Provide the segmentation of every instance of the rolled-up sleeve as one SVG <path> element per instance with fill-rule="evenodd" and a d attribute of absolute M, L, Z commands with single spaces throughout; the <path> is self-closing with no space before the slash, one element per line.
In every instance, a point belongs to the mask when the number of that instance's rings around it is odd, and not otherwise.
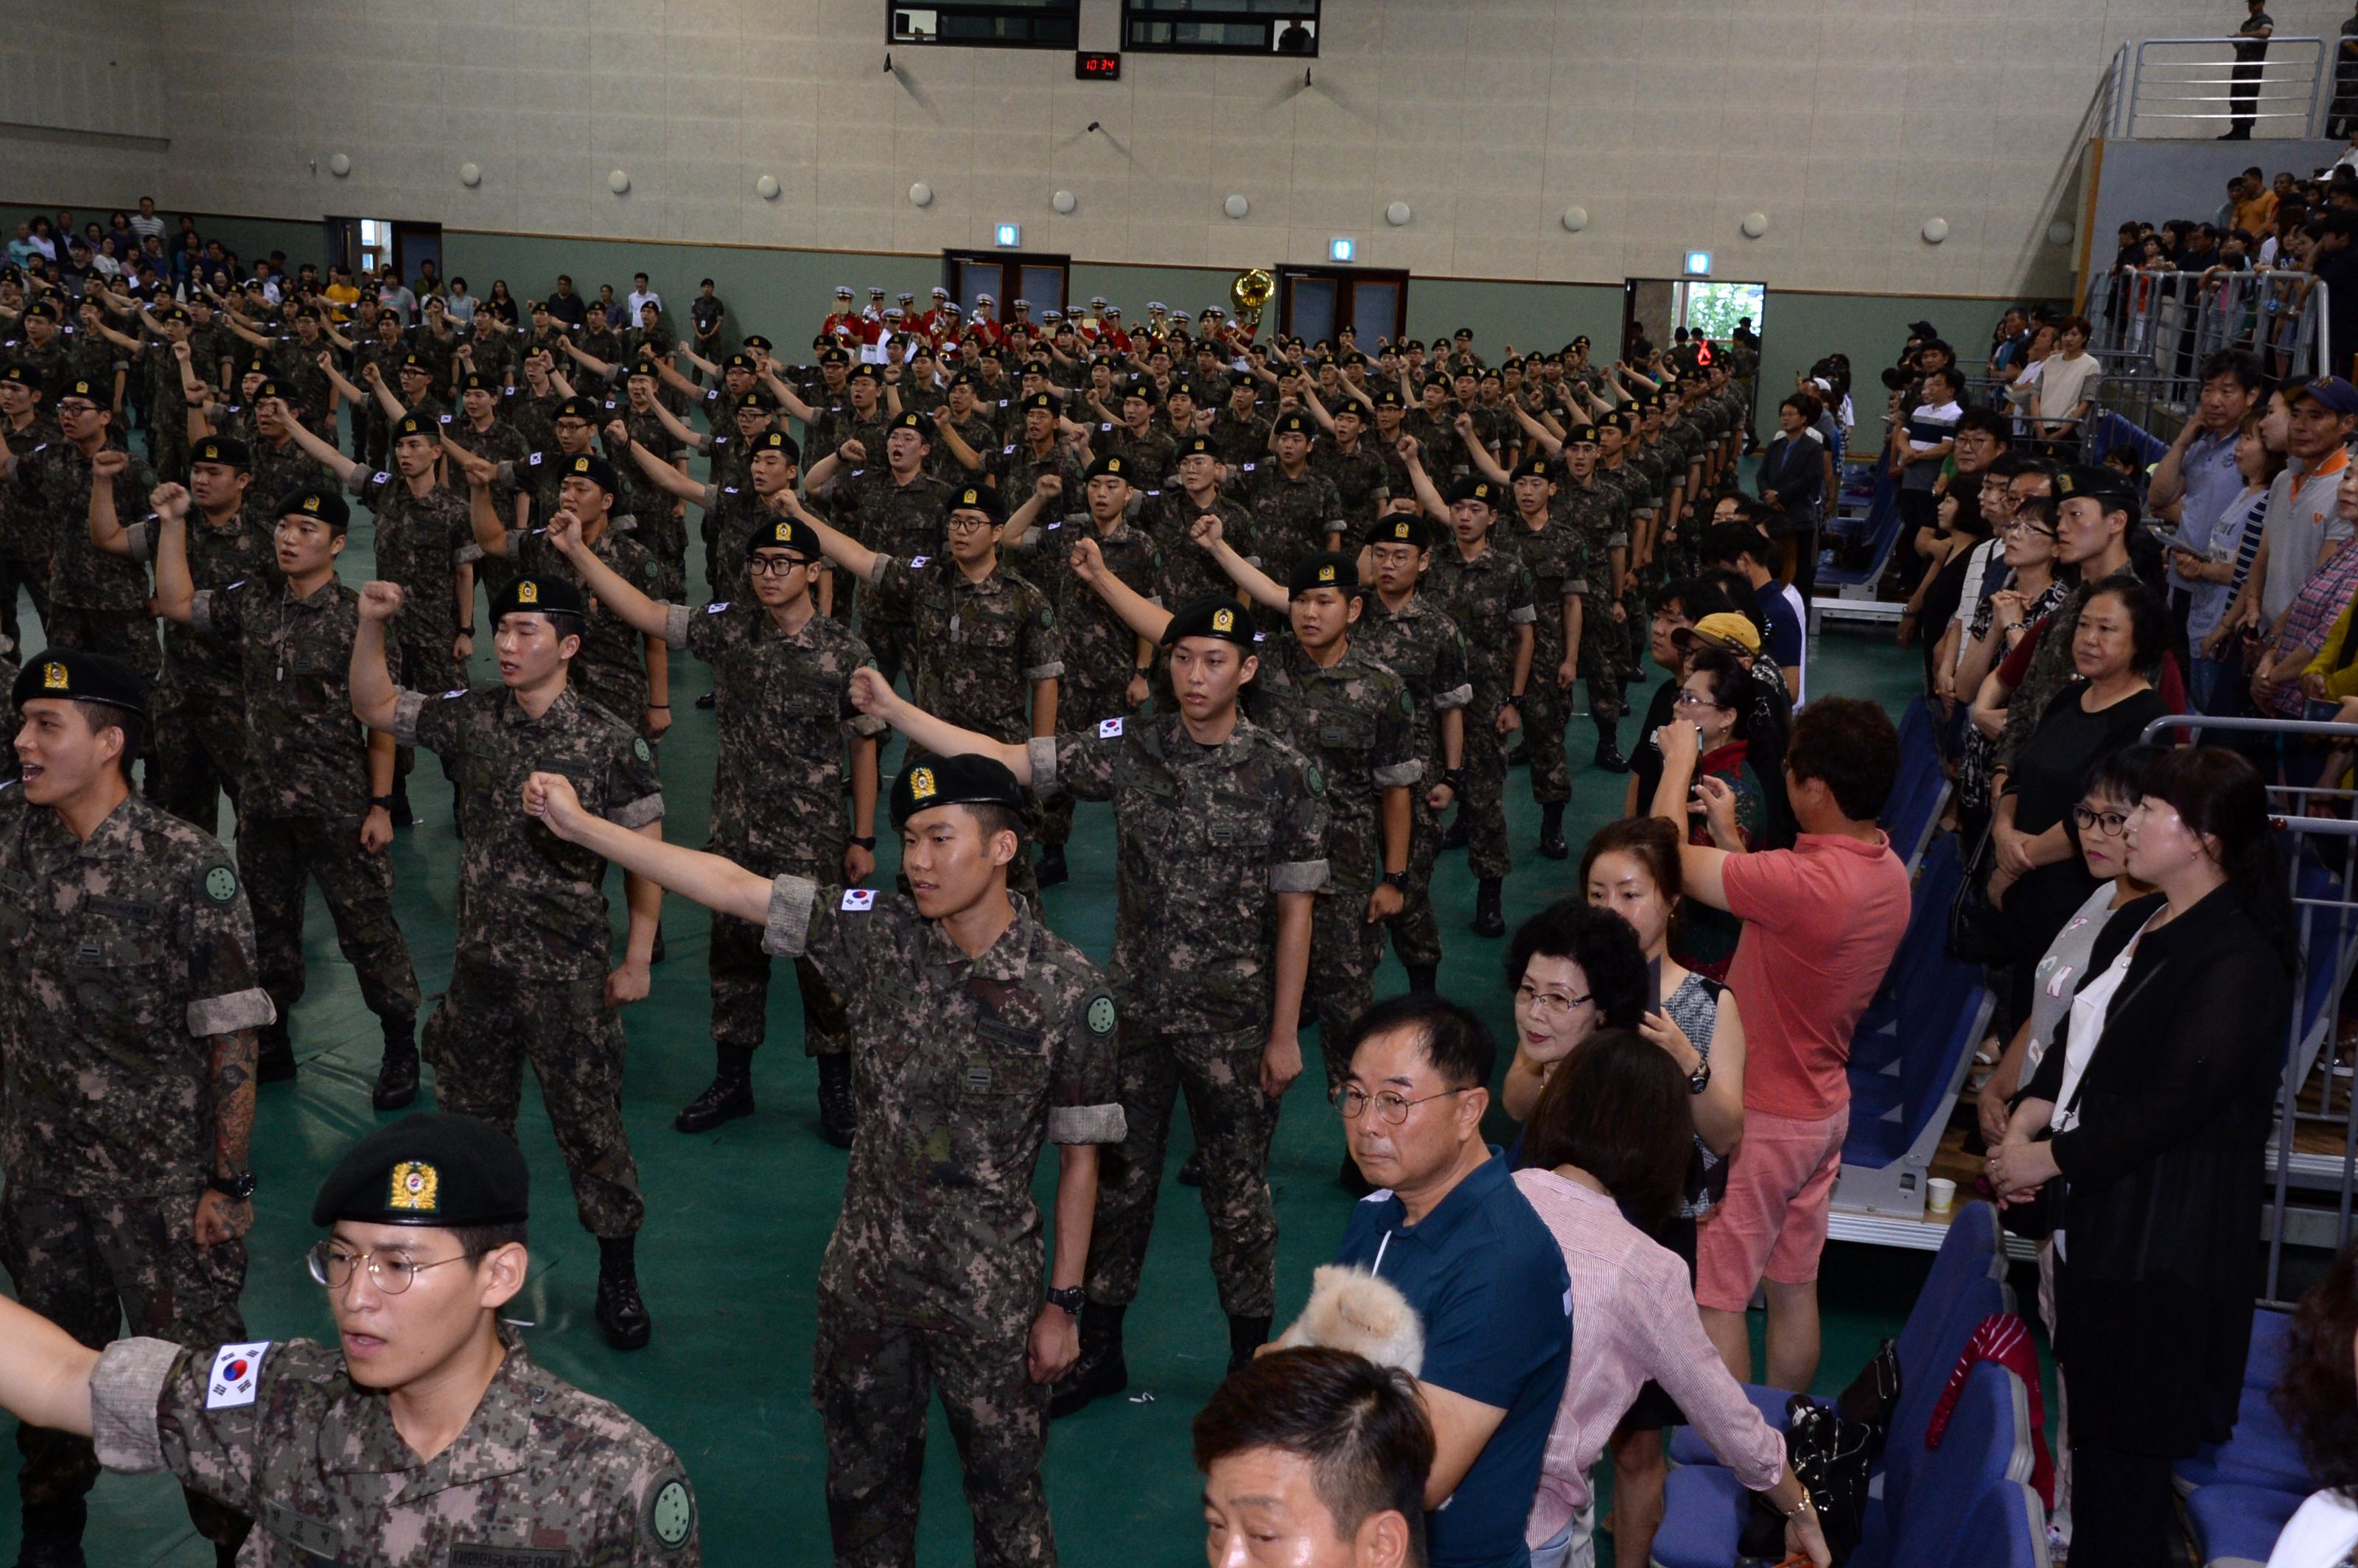
<path fill-rule="evenodd" d="M 642 795 L 611 808 L 604 814 L 607 819 L 621 827 L 633 830 L 662 819 L 665 814 L 664 798 L 660 791 Z"/>
<path fill-rule="evenodd" d="M 146 1474 L 164 1469 L 166 1461 L 157 1417 L 162 1396 L 172 1373 L 187 1352 L 178 1345 L 155 1338 L 135 1337 L 115 1340 L 103 1350 L 90 1379 L 93 1444 L 99 1463 L 108 1470 L 127 1474 Z"/>
<path fill-rule="evenodd" d="M 1437 691 L 1433 699 L 1433 705 L 1435 709 L 1444 711 L 1466 707 L 1471 702 L 1473 688 L 1470 683 L 1464 683 L 1455 687 Z"/>
<path fill-rule="evenodd" d="M 1372 775 L 1376 784 L 1384 788 L 1401 787 L 1416 784 L 1423 776 L 1423 765 L 1421 760 L 1412 758 L 1404 762 L 1375 768 Z"/>
<path fill-rule="evenodd" d="M 1279 862 L 1271 866 L 1270 885 L 1272 892 L 1282 893 L 1314 893 L 1325 886 L 1329 874 L 1328 862 L 1323 858 L 1310 860 Z"/>
<path fill-rule="evenodd" d="M 228 1034 L 243 1030 L 262 1027 L 276 1020 L 276 1011 L 266 991 L 257 987 L 213 997 L 191 1000 L 184 1013 L 189 1033 L 200 1038 Z"/>
<path fill-rule="evenodd" d="M 763 936 L 763 951 L 773 956 L 792 957 L 803 956 L 808 947 L 812 915 L 818 890 L 814 881 L 788 873 L 774 877 Z"/>
<path fill-rule="evenodd" d="M 665 620 L 662 639 L 668 648 L 682 649 L 687 646 L 693 616 L 688 607 L 683 604 L 664 605 Z"/>

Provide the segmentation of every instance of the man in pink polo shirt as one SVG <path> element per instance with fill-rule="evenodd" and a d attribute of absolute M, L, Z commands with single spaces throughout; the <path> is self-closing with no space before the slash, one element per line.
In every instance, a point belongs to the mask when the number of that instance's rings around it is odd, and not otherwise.
<path fill-rule="evenodd" d="M 1699 1228 L 1695 1295 L 1706 1331 L 1738 1380 L 1750 1379 L 1751 1357 L 1745 1311 L 1765 1277 L 1768 1305 L 1767 1383 L 1778 1389 L 1809 1389 L 1821 1356 L 1816 1279 L 1848 1118 L 1847 1061 L 1854 1027 L 1878 987 L 1906 928 L 1911 902 L 1908 875 L 1877 821 L 1895 778 L 1899 743 L 1893 726 L 1879 706 L 1855 698 L 1822 697 L 1797 716 L 1783 767 L 1800 836 L 1793 849 L 1745 854 L 1685 844 L 1681 850 L 1686 896 L 1736 915 L 1745 923 L 1728 977 L 1747 1033 L 1743 1136 L 1731 1159 L 1726 1193 Z M 1696 786 L 1701 805 L 1728 787 L 1708 777 Z"/>

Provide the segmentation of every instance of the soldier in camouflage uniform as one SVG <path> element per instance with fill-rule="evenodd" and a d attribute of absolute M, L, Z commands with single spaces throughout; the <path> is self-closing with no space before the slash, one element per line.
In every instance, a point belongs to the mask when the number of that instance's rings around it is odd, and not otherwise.
<path fill-rule="evenodd" d="M 390 385 L 409 351 L 397 316 L 388 311 L 379 316 L 373 332 L 354 350 L 350 379 L 365 387 L 381 382 Z M 374 470 L 389 467 L 391 421 L 373 395 L 355 400 L 352 417 L 358 440 L 356 451 L 362 461 Z"/>
<path fill-rule="evenodd" d="M 820 1268 L 814 1394 L 828 1443 L 827 1496 L 836 1563 L 847 1568 L 914 1562 L 924 1430 L 936 1388 L 957 1447 L 973 1526 L 973 1562 L 992 1568 L 1056 1562 L 1040 1467 L 1046 1440 L 1046 1387 L 1073 1364 L 1100 1147 L 1123 1139 L 1126 1111 L 1117 1101 L 1116 1009 L 1100 972 L 1007 889 L 1007 868 L 1021 858 L 1022 794 L 1008 768 L 983 756 L 946 754 L 901 773 L 891 803 L 912 892 L 882 894 L 785 873 L 768 880 L 719 857 L 634 839 L 581 810 L 563 780 L 535 775 L 525 800 L 557 830 L 741 922 L 758 923 L 767 953 L 808 959 L 850 999 L 860 1109 L 840 1215 Z M 1044 1142 L 1059 1145 L 1056 1209 L 1062 1222 L 1043 1303 L 1043 1224 L 1031 1187 Z M 864 705 L 890 708 L 891 691 L 872 669 L 855 677 Z"/>
<path fill-rule="evenodd" d="M 22 311 L 18 324 L 19 339 L 0 346 L 6 348 L 12 362 L 24 367 L 45 390 L 54 392 L 69 379 L 69 355 L 72 341 L 61 329 L 59 299 L 52 297 L 35 300 Z"/>
<path fill-rule="evenodd" d="M 1626 499 L 1617 489 L 1606 486 L 1597 471 L 1598 427 L 1584 423 L 1571 426 L 1562 450 L 1555 504 L 1561 523 L 1567 530 L 1573 575 L 1567 585 L 1577 583 L 1579 636 L 1570 646 L 1571 656 L 1555 674 L 1560 689 L 1568 692 L 1574 676 L 1584 680 L 1598 738 L 1593 762 L 1603 772 L 1619 773 L 1628 769 L 1617 741 L 1617 722 L 1627 707 L 1620 663 L 1628 642 L 1626 613 L 1612 589 L 1624 574 L 1628 546 Z M 1535 663 L 1541 679 L 1548 676 L 1545 667 Z"/>
<path fill-rule="evenodd" d="M 1243 473 L 1248 465 L 1258 465 L 1268 457 L 1271 422 L 1257 413 L 1259 382 L 1250 373 L 1239 372 L 1230 377 L 1230 395 L 1226 406 L 1217 412 L 1207 434 L 1232 475 Z"/>
<path fill-rule="evenodd" d="M 126 430 L 124 403 L 129 376 L 129 357 L 118 344 L 109 340 L 103 329 L 103 315 L 95 299 L 85 299 L 75 309 L 76 323 L 66 330 L 65 380 L 85 380 L 103 392 L 103 403 L 114 413 L 118 427 L 117 440 L 124 439 L 122 432 Z"/>
<path fill-rule="evenodd" d="M 332 482 L 330 470 L 296 438 L 298 426 L 277 384 L 253 365 L 240 378 L 238 395 L 243 404 L 208 402 L 189 411 L 189 427 L 192 441 L 218 434 L 236 437 L 246 444 L 253 480 L 248 491 L 259 503 L 268 504 L 297 489 Z"/>
<path fill-rule="evenodd" d="M 1179 711 L 1143 720 L 1113 719 L 1014 744 L 956 727 L 894 696 L 875 676 L 859 676 L 854 699 L 932 753 L 995 756 L 1034 789 L 1113 802 L 1117 834 L 1116 997 L 1121 1001 L 1120 1096 L 1127 1135 L 1101 1184 L 1091 1241 L 1081 1358 L 1051 1406 L 1060 1416 L 1126 1386 L 1120 1325 L 1145 1259 L 1175 1099 L 1184 1090 L 1202 1155 L 1215 1281 L 1229 1322 L 1232 1361 L 1264 1344 L 1274 1307 L 1276 1225 L 1265 1168 L 1278 1099 L 1303 1067 L 1296 1029 L 1309 954 L 1313 896 L 1326 882 L 1325 785 L 1316 766 L 1238 710 L 1238 693 L 1255 667 L 1250 617 L 1235 600 L 1205 600 L 1180 611 L 1168 628 Z"/>
<path fill-rule="evenodd" d="M 1026 395 L 1017 406 L 1022 424 L 1014 438 L 993 454 L 989 474 L 1004 505 L 1016 509 L 1036 493 L 1041 477 L 1055 476 L 1065 496 L 1079 496 L 1085 482 L 1085 466 L 1062 434 L 1062 406 L 1055 394 L 1044 391 Z M 1037 584 L 1061 611 L 1064 604 L 1066 577 L 1059 563 L 1051 562 L 1048 569 L 1033 571 Z"/>
<path fill-rule="evenodd" d="M 416 1568 L 468 1563 L 594 1563 L 627 1568 L 698 1568 L 701 1559 L 695 1499 L 675 1454 L 612 1405 L 576 1390 L 530 1359 L 517 1330 L 499 1321 L 525 1282 L 529 1179 L 525 1162 L 497 1130 L 470 1117 L 415 1116 L 358 1141 L 322 1184 L 310 1209 L 314 1224 L 333 1232 L 305 1256 L 351 1352 L 306 1339 L 187 1348 L 155 1338 L 131 1337 L 92 1355 L 23 1308 L 0 1302 L 0 1385 L 51 1390 L 78 1432 L 96 1432 L 98 1460 L 118 1473 L 169 1472 L 194 1491 L 251 1514 L 260 1525 L 237 1560 L 250 1568 L 304 1568 L 328 1562 Z M 389 1411 L 402 1397 L 448 1400 L 455 1387 L 467 1400 L 454 1441 L 429 1459 L 409 1447 Z M 381 1366 L 389 1336 L 410 1363 L 398 1371 Z"/>
<path fill-rule="evenodd" d="M 973 372 L 961 372 L 951 379 L 946 402 L 929 415 L 935 427 L 927 470 L 946 482 L 960 487 L 979 481 L 987 470 L 990 458 L 1001 447 L 1001 433 L 990 409 L 978 401 L 979 380 Z"/>
<path fill-rule="evenodd" d="M 56 650 L 28 662 L 12 687 L 23 780 L 0 786 L 0 939 L 10 957 L 0 976 L 0 1037 L 8 1041 L 0 1105 L 0 1253 L 19 1300 L 93 1351 L 108 1345 L 126 1319 L 133 1333 L 192 1344 L 243 1337 L 238 1310 L 253 1185 L 248 1159 L 254 1109 L 254 1031 L 274 1016 L 256 978 L 254 928 L 238 879 L 221 843 L 133 795 L 129 775 L 145 724 L 145 685 L 126 665 L 81 653 Z M 19 1429 L 26 1563 L 78 1563 L 86 1496 L 100 1466 L 87 1435 L 30 1422 Z M 247 1519 L 192 1496 L 191 1517 L 217 1547 L 235 1548 Z"/>
<path fill-rule="evenodd" d="M 714 669 L 719 732 L 713 792 L 712 848 L 760 874 L 860 885 L 875 869 L 874 817 L 882 722 L 854 711 L 848 697 L 851 672 L 874 660 L 848 628 L 817 613 L 814 593 L 825 563 L 817 535 L 793 516 L 776 516 L 741 542 L 751 599 L 711 602 L 698 610 L 654 600 L 582 546 L 579 530 L 559 524 L 554 541 L 600 604 L 642 632 L 693 653 Z M 754 1111 L 750 1065 L 763 1041 L 771 966 L 757 925 L 722 916 L 712 925 L 709 962 L 717 1069 L 714 1082 L 675 1119 L 679 1131 L 700 1132 Z M 821 1132 L 839 1147 L 850 1147 L 854 1125 L 850 1025 L 842 997 L 804 956 L 794 960 L 801 994 L 805 1052 L 818 1060 Z"/>
<path fill-rule="evenodd" d="M 393 907 L 390 813 L 394 750 L 389 737 L 371 737 L 353 721 L 347 686 L 359 596 L 334 575 L 349 514 L 342 498 L 323 487 L 280 498 L 271 569 L 213 588 L 196 571 L 187 496 L 168 486 L 156 496 L 157 600 L 172 628 L 225 647 L 239 683 L 213 715 L 238 714 L 245 770 L 239 783 L 238 855 L 254 912 L 265 982 L 279 1018 L 265 1035 L 264 1057 L 282 1053 L 292 1074 L 287 1022 L 305 988 L 302 940 L 305 880 L 316 881 L 367 1006 L 381 1023 L 384 1048 L 372 1101 L 378 1111 L 397 1108 L 415 1100 L 418 1079 L 416 1025 L 421 995 Z"/>
<path fill-rule="evenodd" d="M 109 450 L 113 415 L 106 389 L 81 378 L 65 384 L 56 404 L 61 439 L 25 453 L 0 440 L 0 478 L 12 479 L 18 490 L 13 503 L 33 508 L 45 516 L 53 551 L 44 631 L 49 645 L 103 654 L 128 664 L 150 686 L 160 669 L 160 654 L 147 602 L 147 572 L 126 557 L 110 556 L 92 544 L 89 523 L 95 459 Z M 156 485 L 152 470 L 127 460 L 119 467 L 111 466 L 103 481 L 112 486 L 118 516 L 145 516 L 146 495 Z"/>
<path fill-rule="evenodd" d="M 183 625 L 164 626 L 163 676 L 156 696 L 152 742 L 147 749 L 149 775 L 161 781 L 148 795 L 166 809 L 210 833 L 218 830 L 218 799 L 225 792 L 235 808 L 245 756 L 243 727 L 219 721 L 242 706 L 236 649 L 193 637 Z M 221 588 L 239 579 L 278 577 L 266 515 L 257 503 L 249 509 L 250 465 L 244 444 L 226 438 L 208 438 L 196 445 L 189 489 L 168 483 L 150 494 L 148 508 L 168 491 L 185 503 L 192 493 L 200 521 L 189 530 L 186 566 L 200 588 Z M 86 528 L 96 548 L 147 566 L 156 560 L 157 534 L 144 520 L 125 523 L 115 506 L 113 485 L 94 486 Z M 128 454 L 109 451 L 93 460 L 102 469 L 129 466 Z"/>
<path fill-rule="evenodd" d="M 745 551 L 750 541 L 780 515 L 796 479 L 800 452 L 790 435 L 770 429 L 747 439 L 742 476 L 698 483 L 635 442 L 618 420 L 606 429 L 610 449 L 635 462 L 644 474 L 669 495 L 698 506 L 704 514 L 703 534 L 716 558 L 708 568 L 708 584 L 716 601 L 741 601 L 753 597 L 748 578 Z M 644 592 L 662 598 L 661 583 L 639 585 Z"/>
<path fill-rule="evenodd" d="M 1359 404 L 1341 394 L 1342 399 L 1330 414 L 1313 398 L 1311 407 L 1330 437 L 1314 445 L 1310 461 L 1335 484 L 1347 536 L 1356 536 L 1382 514 L 1390 496 L 1390 468 L 1372 441 L 1368 440 L 1368 415 Z"/>
<path fill-rule="evenodd" d="M 1139 516 L 1161 554 L 1163 572 L 1157 593 L 1164 606 L 1185 605 L 1206 596 L 1228 592 L 1225 579 L 1206 555 L 1190 542 L 1197 521 L 1207 515 L 1219 518 L 1223 538 L 1247 559 L 1258 559 L 1255 522 L 1249 506 L 1222 485 L 1223 467 L 1212 438 L 1198 434 L 1179 442 L 1176 468 L 1159 492 L 1148 491 Z"/>
<path fill-rule="evenodd" d="M 1635 435 L 1643 422 L 1637 409 L 1626 406 L 1596 420 L 1599 440 L 1598 483 L 1618 493 L 1628 522 L 1624 569 L 1613 592 L 1623 611 L 1623 626 L 1642 625 L 1649 613 L 1649 600 L 1638 587 L 1637 562 L 1660 515 L 1665 494 L 1656 488 L 1659 457 L 1637 461 Z M 1626 682 L 1643 680 L 1644 671 L 1639 658 L 1638 637 L 1626 637 L 1614 663 Z"/>
<path fill-rule="evenodd" d="M 1152 382 L 1141 379 L 1120 387 L 1120 420 L 1109 418 L 1099 424 L 1091 438 L 1092 457 L 1120 455 L 1129 461 L 1135 489 L 1160 489 L 1165 482 L 1176 458 L 1175 442 L 1154 422 L 1157 392 Z"/>
<path fill-rule="evenodd" d="M 812 463 L 804 481 L 809 495 L 832 503 L 840 530 L 877 554 L 906 561 L 931 559 L 944 551 L 943 520 L 953 489 L 924 470 L 931 441 L 930 422 L 915 413 L 905 413 L 892 420 L 880 464 L 863 442 L 848 439 Z M 921 650 L 914 639 L 913 612 L 905 603 L 883 604 L 871 601 L 861 614 L 860 632 L 888 679 L 897 680 Z M 847 596 L 838 596 L 837 618 L 845 615 Z"/>
<path fill-rule="evenodd" d="M 1531 579 L 1534 611 L 1532 660 L 1520 718 L 1534 800 L 1542 808 L 1539 851 L 1544 858 L 1563 859 L 1569 855 L 1561 823 L 1571 787 L 1563 736 L 1570 708 L 1568 687 L 1558 681 L 1569 649 L 1579 644 L 1580 593 L 1586 585 L 1577 575 L 1577 546 L 1554 504 L 1558 490 L 1546 459 L 1535 457 L 1518 463 L 1509 477 L 1510 514 L 1497 524 L 1498 546 L 1520 557 Z"/>
<path fill-rule="evenodd" d="M 518 577 L 493 610 L 504 687 L 428 694 L 395 687 L 386 668 L 386 628 L 404 597 L 397 584 L 373 581 L 363 589 L 350 682 L 354 713 L 371 728 L 441 753 L 453 774 L 463 836 L 456 957 L 450 987 L 424 1032 L 423 1056 L 438 1069 L 438 1101 L 514 1131 L 525 1063 L 534 1067 L 585 1227 L 599 1238 L 601 1258 L 595 1314 L 610 1344 L 629 1350 L 647 1344 L 652 1324 L 636 1282 L 633 1239 L 644 1215 L 638 1177 L 620 1117 L 625 1041 L 616 1009 L 646 996 L 661 890 L 628 877 L 629 927 L 624 958 L 612 968 L 603 859 L 563 848 L 513 809 L 525 775 L 540 769 L 573 777 L 592 809 L 648 838 L 659 837 L 664 801 L 647 742 L 569 688 L 567 667 L 580 647 L 586 603 L 566 579 Z"/>
<path fill-rule="evenodd" d="M 19 485 L 0 485 L 0 633 L 21 647 L 25 639 L 18 611 L 19 591 L 30 597 L 35 614 L 46 629 L 49 621 L 48 590 L 53 540 L 48 519 L 37 499 Z M 40 407 L 47 390 L 35 372 L 22 364 L 13 363 L 0 369 L 0 446 L 23 458 L 64 438 L 53 421 Z"/>
<path fill-rule="evenodd" d="M 99 319 L 93 323 L 96 331 L 124 352 L 132 370 L 132 383 L 146 408 L 149 462 L 162 479 L 178 484 L 189 479 L 188 440 L 183 388 L 184 364 L 190 362 L 177 351 L 190 339 L 191 322 L 187 308 L 168 304 L 157 314 L 136 306 L 123 318 L 145 331 L 123 332 Z"/>
<path fill-rule="evenodd" d="M 1262 570 L 1277 582 L 1288 580 L 1296 563 L 1312 554 L 1338 547 L 1347 527 L 1340 494 L 1332 480 L 1310 464 L 1314 420 L 1296 411 L 1281 416 L 1273 427 L 1274 457 L 1243 464 L 1238 481 L 1254 516 L 1253 544 Z"/>
<path fill-rule="evenodd" d="M 1463 786 L 1457 820 L 1469 846 L 1469 867 L 1478 882 L 1474 930 L 1485 936 L 1503 935 L 1502 881 L 1512 866 L 1505 823 L 1506 738 L 1520 727 L 1535 640 L 1532 577 L 1518 555 L 1492 542 L 1498 512 L 1498 488 L 1489 481 L 1467 477 L 1454 484 L 1444 503 L 1419 462 L 1409 462 L 1412 484 L 1427 515 L 1447 520 L 1455 547 L 1437 552 L 1430 568 L 1429 590 L 1466 633 L 1474 697 L 1466 724 Z"/>
<path fill-rule="evenodd" d="M 1041 560 L 1031 571 L 1037 583 L 1065 578 L 1073 549 L 1083 537 L 1094 540 L 1103 567 L 1149 600 L 1157 597 L 1163 567 L 1153 537 L 1127 520 L 1132 495 L 1130 459 L 1119 453 L 1098 456 L 1087 470 L 1079 497 L 1087 511 L 1069 519 L 1062 477 L 1044 473 L 1036 481 L 1033 495 L 1009 518 L 1006 533 Z M 1133 713 L 1149 696 L 1155 638 L 1142 638 L 1095 597 L 1076 596 L 1063 622 L 1064 672 L 1057 686 L 1056 714 L 1069 727 Z M 1042 887 L 1063 883 L 1069 875 L 1065 851 L 1072 832 L 1076 802 L 1068 794 L 1044 802 L 1038 879 Z"/>

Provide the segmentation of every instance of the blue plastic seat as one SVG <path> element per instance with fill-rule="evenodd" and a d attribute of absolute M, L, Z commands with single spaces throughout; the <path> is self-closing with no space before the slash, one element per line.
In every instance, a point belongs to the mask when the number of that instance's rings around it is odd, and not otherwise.
<path fill-rule="evenodd" d="M 2173 1479 L 2181 1494 L 2190 1494 L 2221 1484 L 2260 1487 L 2305 1494 L 2317 1487 L 2297 1441 L 2275 1408 L 2269 1389 L 2255 1387 L 2247 1382 L 2241 1394 L 2237 1420 L 2229 1441 L 2223 1444 L 2206 1444 L 2194 1455 L 2172 1465 Z"/>
<path fill-rule="evenodd" d="M 1993 1361 L 1977 1365 L 1964 1379 L 1939 1448 L 1921 1450 L 1916 1481 L 1897 1496 L 1887 1470 L 1881 1508 L 1871 1518 L 1869 1532 L 1849 1562 L 1856 1568 L 1881 1568 L 1952 1562 L 1956 1543 L 1965 1541 L 1970 1519 L 1981 1499 L 2029 1476 L 2032 1453 L 2026 1390 L 2012 1370 Z"/>
<path fill-rule="evenodd" d="M 2307 1495 L 2251 1485 L 2221 1484 L 2203 1487 L 2185 1501 L 2186 1518 L 2204 1568 L 2258 1568 L 2268 1560 L 2279 1533 Z"/>

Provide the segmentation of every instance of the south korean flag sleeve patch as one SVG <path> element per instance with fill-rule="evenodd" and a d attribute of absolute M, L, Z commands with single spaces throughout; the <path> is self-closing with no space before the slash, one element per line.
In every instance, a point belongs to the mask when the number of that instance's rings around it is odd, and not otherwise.
<path fill-rule="evenodd" d="M 215 1352 L 207 1383 L 205 1407 L 208 1411 L 251 1406 L 255 1402 L 259 1370 L 271 1342 L 224 1345 Z"/>
<path fill-rule="evenodd" d="M 1098 726 L 1098 737 L 1102 740 L 1120 738 L 1124 732 L 1124 719 L 1119 717 L 1102 719 Z"/>
<path fill-rule="evenodd" d="M 875 890 L 863 888 L 850 888 L 844 891 L 840 904 L 841 912 L 867 912 L 873 908 L 876 896 Z"/>

